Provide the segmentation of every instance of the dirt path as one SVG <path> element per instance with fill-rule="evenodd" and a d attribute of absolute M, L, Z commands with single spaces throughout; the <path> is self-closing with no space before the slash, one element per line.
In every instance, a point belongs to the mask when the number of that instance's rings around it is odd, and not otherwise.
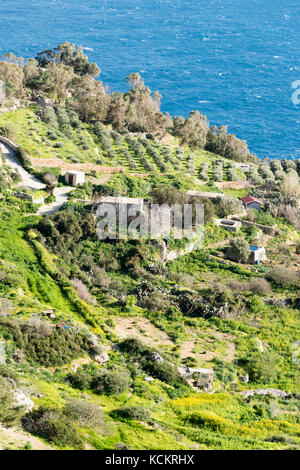
<path fill-rule="evenodd" d="M 6 428 L 0 424 L 0 450 L 11 449 L 15 450 L 19 450 L 23 449 L 26 443 L 30 442 L 32 450 L 54 450 L 50 447 L 37 438 L 29 434 L 18 428 L 13 427 L 11 428 Z"/>
<path fill-rule="evenodd" d="M 18 171 L 21 177 L 21 182 L 18 186 L 22 185 L 31 190 L 39 190 L 43 189 L 47 186 L 39 180 L 24 169 L 20 161 L 16 156 L 15 151 L 11 149 L 8 145 L 1 143 L 0 144 L 1 149 L 6 160 L 6 164 L 11 168 Z"/>
<path fill-rule="evenodd" d="M 4 143 L 0 143 L 1 148 L 7 164 L 11 169 L 17 170 L 21 177 L 21 182 L 17 185 L 25 187 L 30 190 L 38 190 L 45 189 L 46 185 L 39 180 L 24 169 L 20 161 L 17 157 L 14 150 Z M 65 186 L 63 187 L 59 187 L 54 189 L 54 196 L 56 197 L 56 201 L 52 203 L 43 205 L 40 207 L 37 213 L 39 215 L 50 215 L 56 212 L 61 208 L 64 203 L 68 201 L 68 194 L 76 188 Z"/>
<path fill-rule="evenodd" d="M 56 201 L 52 203 L 46 205 L 42 205 L 39 209 L 37 213 L 39 215 L 50 215 L 58 211 L 62 206 L 62 205 L 68 201 L 68 194 L 76 188 L 66 186 L 68 187 L 63 187 L 55 188 L 54 191 L 54 196 L 56 197 Z"/>

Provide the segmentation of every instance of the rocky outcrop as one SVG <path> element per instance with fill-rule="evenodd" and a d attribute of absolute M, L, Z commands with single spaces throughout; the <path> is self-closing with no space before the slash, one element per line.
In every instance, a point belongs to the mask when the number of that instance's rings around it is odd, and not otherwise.
<path fill-rule="evenodd" d="M 280 298 L 263 298 L 264 302 L 270 305 L 275 305 L 273 306 L 281 307 L 283 308 L 287 306 L 291 303 L 290 299 Z"/>
<path fill-rule="evenodd" d="M 100 364 L 103 364 L 109 361 L 109 357 L 107 353 L 104 351 L 100 351 L 102 352 L 96 352 L 98 353 L 92 356 L 92 357 L 94 361 Z"/>
<path fill-rule="evenodd" d="M 13 392 L 14 398 L 17 405 L 18 406 L 23 407 L 27 410 L 25 411 L 28 412 L 34 407 L 34 403 L 25 393 L 18 389 L 15 389 Z"/>
<path fill-rule="evenodd" d="M 154 352 L 150 354 L 148 358 L 151 362 L 154 362 L 163 363 L 164 361 L 161 355 L 156 352 Z"/>
<path fill-rule="evenodd" d="M 259 338 L 255 337 L 254 339 L 256 343 L 257 347 L 257 348 L 260 352 L 264 352 L 264 349 L 263 344 L 261 340 Z"/>
<path fill-rule="evenodd" d="M 247 374 L 238 374 L 239 381 L 244 383 L 248 383 L 249 381 L 249 375 Z"/>

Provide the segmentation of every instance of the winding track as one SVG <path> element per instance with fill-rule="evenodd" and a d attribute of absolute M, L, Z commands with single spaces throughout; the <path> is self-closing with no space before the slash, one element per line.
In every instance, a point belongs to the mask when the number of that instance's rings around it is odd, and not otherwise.
<path fill-rule="evenodd" d="M 21 178 L 21 182 L 17 185 L 20 186 L 25 187 L 30 190 L 38 190 L 45 189 L 47 186 L 38 179 L 25 170 L 20 161 L 17 157 L 15 151 L 6 144 L 0 142 L 0 147 L 2 151 L 6 161 L 7 166 L 19 172 Z M 68 201 L 68 194 L 76 188 L 68 186 L 58 187 L 54 189 L 54 196 L 56 197 L 56 201 L 49 204 L 45 204 L 40 207 L 37 212 L 38 215 L 50 215 L 58 211 L 64 203 Z"/>

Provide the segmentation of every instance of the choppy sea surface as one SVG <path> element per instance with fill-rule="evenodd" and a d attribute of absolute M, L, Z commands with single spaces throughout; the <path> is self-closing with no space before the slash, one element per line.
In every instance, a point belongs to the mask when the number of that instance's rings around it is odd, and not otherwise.
<path fill-rule="evenodd" d="M 197 109 L 207 115 L 211 124 L 228 124 L 230 132 L 248 141 L 250 149 L 261 158 L 300 158 L 300 70 L 299 53 L 300 31 L 300 0 L 25 0 L 0 0 L 0 54 L 12 51 L 17 55 L 27 58 L 46 48 L 51 48 L 64 41 L 81 44 L 92 61 L 96 61 L 102 69 L 101 79 L 113 91 L 126 91 L 126 77 L 129 73 L 139 71 L 152 91 L 158 89 L 163 96 L 162 109 L 172 114 L 187 116 L 190 110 Z"/>

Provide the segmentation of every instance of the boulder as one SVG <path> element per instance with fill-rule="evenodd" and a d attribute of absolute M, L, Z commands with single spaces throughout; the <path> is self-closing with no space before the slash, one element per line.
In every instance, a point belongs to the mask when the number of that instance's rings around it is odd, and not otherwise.
<path fill-rule="evenodd" d="M 13 392 L 16 404 L 21 407 L 24 407 L 28 413 L 34 407 L 34 403 L 25 393 L 18 389 L 15 389 Z"/>
<path fill-rule="evenodd" d="M 239 377 L 240 382 L 248 383 L 249 381 L 249 375 L 247 374 L 238 374 L 238 379 Z"/>
<path fill-rule="evenodd" d="M 156 352 L 154 352 L 149 355 L 148 359 L 153 362 L 163 363 L 164 361 L 162 357 Z"/>
<path fill-rule="evenodd" d="M 94 361 L 100 364 L 101 364 L 105 363 L 109 361 L 109 357 L 107 353 L 104 351 L 97 353 L 93 358 Z"/>
<path fill-rule="evenodd" d="M 262 341 L 258 338 L 256 336 L 255 340 L 257 345 L 257 347 L 260 352 L 264 352 L 264 349 Z"/>
<path fill-rule="evenodd" d="M 97 336 L 95 334 L 91 334 L 89 337 L 89 339 L 92 345 L 96 347 L 100 344 L 99 343 Z"/>

